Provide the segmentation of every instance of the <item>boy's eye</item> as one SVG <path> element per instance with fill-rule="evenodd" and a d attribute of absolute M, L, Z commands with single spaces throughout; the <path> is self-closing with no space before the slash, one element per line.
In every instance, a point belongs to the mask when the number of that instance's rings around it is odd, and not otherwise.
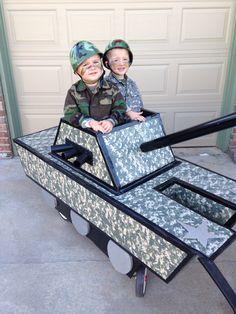
<path fill-rule="evenodd" d="M 113 59 L 109 60 L 113 63 L 115 63 L 120 60 L 118 59 Z"/>
<path fill-rule="evenodd" d="M 113 64 L 128 64 L 130 62 L 128 58 L 123 58 L 121 59 L 112 59 L 110 63 Z"/>
<path fill-rule="evenodd" d="M 100 68 L 101 66 L 101 61 L 99 60 L 95 60 L 90 63 L 86 63 L 82 64 L 82 69 L 83 67 L 84 71 L 86 71 L 92 68 L 93 67 Z"/>

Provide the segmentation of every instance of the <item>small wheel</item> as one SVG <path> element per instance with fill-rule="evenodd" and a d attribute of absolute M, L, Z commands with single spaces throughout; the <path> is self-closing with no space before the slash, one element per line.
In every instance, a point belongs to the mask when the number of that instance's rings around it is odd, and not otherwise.
<path fill-rule="evenodd" d="M 60 212 L 58 211 L 59 214 L 63 220 L 68 221 L 68 218 Z"/>
<path fill-rule="evenodd" d="M 79 234 L 83 236 L 87 236 L 89 233 L 91 228 L 89 222 L 76 213 L 72 210 L 71 209 L 70 214 L 71 221 L 76 230 Z"/>
<path fill-rule="evenodd" d="M 146 289 L 147 281 L 147 268 L 145 267 L 141 267 L 136 273 L 135 291 L 136 298 L 137 297 L 144 297 Z"/>
<path fill-rule="evenodd" d="M 114 241 L 110 240 L 109 240 L 107 244 L 107 251 L 109 259 L 111 263 L 115 270 L 122 274 L 127 274 L 132 270 L 133 264 L 133 259 L 131 255 L 122 248 L 115 243 Z"/>

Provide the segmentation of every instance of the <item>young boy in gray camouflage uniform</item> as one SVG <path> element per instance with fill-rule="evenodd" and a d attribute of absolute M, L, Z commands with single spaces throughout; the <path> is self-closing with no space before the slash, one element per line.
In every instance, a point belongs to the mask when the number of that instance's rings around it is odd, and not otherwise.
<path fill-rule="evenodd" d="M 64 108 L 64 118 L 69 122 L 76 126 L 87 127 L 91 128 L 95 131 L 100 131 L 103 133 L 109 133 L 114 126 L 124 121 L 126 106 L 124 99 L 118 88 L 104 79 L 104 70 L 101 63 L 102 54 L 91 42 L 85 41 L 80 41 L 71 48 L 70 55 L 70 60 L 74 73 L 79 75 L 81 79 L 70 87 L 67 93 Z"/>
<path fill-rule="evenodd" d="M 144 121 L 145 119 L 142 115 L 143 102 L 140 93 L 136 84 L 132 79 L 127 76 L 127 73 L 131 64 L 133 60 L 133 55 L 128 44 L 123 40 L 117 39 L 110 42 L 105 49 L 103 57 L 103 63 L 106 68 L 110 69 L 110 72 L 106 79 L 111 82 L 115 84 L 120 90 L 126 102 L 127 110 L 126 115 L 132 120 Z"/>

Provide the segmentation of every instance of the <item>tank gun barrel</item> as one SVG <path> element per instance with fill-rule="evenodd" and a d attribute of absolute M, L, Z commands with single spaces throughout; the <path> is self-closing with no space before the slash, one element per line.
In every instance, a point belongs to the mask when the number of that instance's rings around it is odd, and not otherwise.
<path fill-rule="evenodd" d="M 168 146 L 189 140 L 205 135 L 235 126 L 236 126 L 236 112 L 231 114 L 227 115 L 192 127 L 158 138 L 141 144 L 140 148 L 142 152 L 148 152 L 160 148 Z"/>

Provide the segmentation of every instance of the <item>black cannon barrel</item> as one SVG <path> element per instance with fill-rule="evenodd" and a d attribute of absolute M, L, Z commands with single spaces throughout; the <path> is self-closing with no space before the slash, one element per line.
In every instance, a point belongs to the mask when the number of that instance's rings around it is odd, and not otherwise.
<path fill-rule="evenodd" d="M 77 157 L 73 164 L 77 167 L 80 167 L 86 162 L 90 164 L 92 164 L 92 153 L 87 150 L 86 150 L 82 152 L 82 154 Z"/>
<path fill-rule="evenodd" d="M 57 145 L 52 145 L 51 148 L 51 152 L 54 153 L 62 152 L 67 151 L 73 149 L 73 145 L 69 144 L 61 144 Z"/>
<path fill-rule="evenodd" d="M 72 149 L 62 152 L 61 157 L 66 160 L 70 159 L 71 158 L 76 157 L 79 153 L 79 149 L 77 147 L 73 147 Z"/>
<path fill-rule="evenodd" d="M 236 113 L 233 113 L 207 122 L 185 129 L 153 140 L 144 143 L 140 145 L 141 152 L 148 152 L 160 148 L 168 146 L 182 142 L 215 132 L 235 126 L 236 126 Z"/>

